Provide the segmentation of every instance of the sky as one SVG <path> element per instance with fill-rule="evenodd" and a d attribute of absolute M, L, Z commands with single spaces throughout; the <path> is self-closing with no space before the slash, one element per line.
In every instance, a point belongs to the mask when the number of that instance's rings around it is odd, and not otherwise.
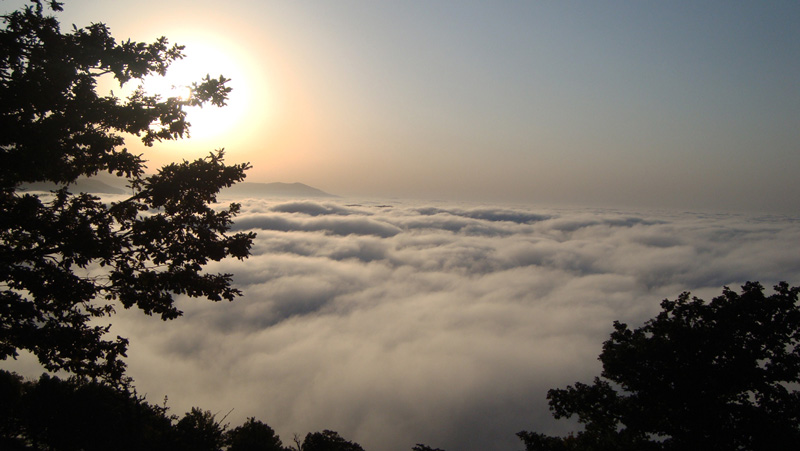
<path fill-rule="evenodd" d="M 228 108 L 192 114 L 193 138 L 144 150 L 129 139 L 130 148 L 144 152 L 154 169 L 167 162 L 206 155 L 210 150 L 225 147 L 231 162 L 250 161 L 249 181 L 305 183 L 338 195 L 612 207 L 619 206 L 724 211 L 758 211 L 795 215 L 800 194 L 800 37 L 800 5 L 795 1 L 545 2 L 408 1 L 404 2 L 314 1 L 146 1 L 104 2 L 66 0 L 62 23 L 82 26 L 95 21 L 107 23 L 117 38 L 150 41 L 161 35 L 186 46 L 187 58 L 171 74 L 179 85 L 208 74 L 231 77 L 234 90 Z"/>

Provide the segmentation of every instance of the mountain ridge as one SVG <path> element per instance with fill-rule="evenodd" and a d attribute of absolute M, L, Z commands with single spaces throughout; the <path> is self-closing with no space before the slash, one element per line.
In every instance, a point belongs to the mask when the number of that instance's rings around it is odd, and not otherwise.
<path fill-rule="evenodd" d="M 290 183 L 278 182 L 239 182 L 232 186 L 221 190 L 222 194 L 226 195 L 268 197 L 323 197 L 334 198 L 338 196 L 299 182 Z M 123 194 L 130 191 L 126 186 L 128 180 L 111 176 L 101 175 L 89 178 L 82 178 L 70 185 L 71 192 L 82 192 L 98 194 Z M 58 189 L 58 185 L 48 182 L 25 183 L 22 190 L 29 191 L 49 191 Z"/>
<path fill-rule="evenodd" d="M 224 188 L 222 192 L 228 194 L 259 196 L 298 197 L 340 197 L 321 190 L 299 182 L 290 183 L 280 182 L 271 182 L 267 183 L 261 182 L 240 182 L 228 188 Z"/>

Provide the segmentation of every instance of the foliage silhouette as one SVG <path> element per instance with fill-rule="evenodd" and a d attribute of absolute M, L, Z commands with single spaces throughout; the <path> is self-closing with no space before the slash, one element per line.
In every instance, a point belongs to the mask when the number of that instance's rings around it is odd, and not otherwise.
<path fill-rule="evenodd" d="M 149 404 L 133 392 L 103 383 L 91 382 L 75 378 L 65 381 L 44 374 L 37 382 L 25 382 L 17 375 L 0 370 L 0 390 L 3 394 L 3 409 L 0 421 L 0 450 L 29 449 L 76 450 L 96 451 L 112 449 L 133 451 L 142 449 L 165 450 L 174 449 L 175 435 L 172 429 L 171 418 L 165 415 L 166 408 Z"/>
<path fill-rule="evenodd" d="M 348 441 L 341 437 L 337 432 L 329 430 L 324 430 L 321 432 L 316 432 L 307 434 L 303 442 L 301 449 L 303 451 L 364 451 L 362 447 L 356 443 Z"/>
<path fill-rule="evenodd" d="M 224 439 L 225 427 L 219 424 L 216 420 L 215 415 L 211 412 L 194 407 L 177 422 L 175 428 L 177 432 L 176 449 L 190 451 L 220 451 L 224 443 Z"/>
<path fill-rule="evenodd" d="M 614 329 L 599 358 L 603 364 L 602 378 L 596 378 L 592 384 L 577 383 L 564 389 L 550 390 L 547 395 L 554 418 L 577 417 L 584 430 L 564 438 L 529 432 L 518 433 L 528 450 L 680 450 L 687 449 L 728 450 L 735 449 L 758 450 L 792 449 L 800 440 L 800 393 L 795 389 L 800 381 L 800 309 L 797 302 L 800 288 L 779 283 L 773 295 L 765 296 L 763 287 L 758 282 L 747 282 L 739 295 L 725 286 L 722 295 L 707 303 L 685 292 L 674 301 L 664 300 L 661 304 L 663 311 L 640 328 L 632 330 L 625 324 L 614 322 Z"/>
<path fill-rule="evenodd" d="M 412 446 L 412 451 L 446 451 L 439 448 L 432 448 L 426 445 L 422 444 L 418 444 L 413 447 Z"/>
<path fill-rule="evenodd" d="M 280 438 L 269 426 L 252 418 L 240 426 L 226 432 L 226 426 L 218 424 L 213 413 L 194 407 L 181 418 L 167 414 L 167 407 L 150 404 L 131 390 L 107 383 L 75 377 L 64 380 L 44 374 L 38 381 L 28 382 L 15 374 L 0 369 L 0 440 L 0 450 L 26 450 L 33 449 L 103 451 L 111 449 L 125 451 L 152 450 L 169 450 L 286 451 L 282 446 Z"/>
<path fill-rule="evenodd" d="M 266 424 L 251 417 L 244 424 L 226 432 L 225 438 L 225 442 L 228 446 L 227 451 L 287 451 L 289 448 L 284 447 L 279 437 L 271 427 Z"/>
<path fill-rule="evenodd" d="M 178 139 L 188 134 L 185 107 L 207 104 L 223 106 L 230 90 L 224 77 L 205 79 L 192 85 L 191 98 L 163 98 L 145 93 L 141 85 L 126 99 L 96 93 L 100 77 L 113 77 L 120 86 L 139 81 L 149 74 L 164 75 L 171 62 L 182 58 L 182 46 L 170 45 L 163 37 L 150 44 L 129 41 L 117 42 L 101 22 L 63 34 L 56 18 L 45 14 L 46 4 L 54 12 L 61 11 L 61 3 L 31 0 L 31 5 L 3 16 L 4 27 L 0 33 L 0 216 L 0 358 L 17 357 L 19 349 L 33 352 L 48 371 L 63 370 L 79 375 L 126 383 L 124 358 L 128 343 L 125 338 L 105 339 L 110 326 L 97 325 L 99 319 L 114 314 L 115 306 L 134 307 L 168 321 L 181 315 L 174 303 L 174 295 L 232 300 L 241 293 L 231 286 L 231 274 L 202 273 L 205 264 L 228 257 L 247 258 L 254 233 L 226 234 L 240 206 L 234 203 L 224 209 L 212 207 L 219 190 L 242 180 L 249 164 L 225 165 L 222 150 L 211 153 L 208 158 L 166 165 L 156 175 L 145 176 L 145 160 L 124 148 L 124 134 L 136 135 L 149 147 L 156 141 Z M 82 176 L 94 176 L 102 171 L 128 178 L 133 196 L 109 204 L 90 194 L 69 192 L 69 184 Z M 21 192 L 25 183 L 49 181 L 61 186 L 50 197 Z"/>

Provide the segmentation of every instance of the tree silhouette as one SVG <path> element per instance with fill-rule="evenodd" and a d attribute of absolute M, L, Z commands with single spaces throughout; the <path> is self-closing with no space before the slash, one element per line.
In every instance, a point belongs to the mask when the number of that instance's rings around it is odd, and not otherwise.
<path fill-rule="evenodd" d="M 284 447 L 279 437 L 271 427 L 264 423 L 253 418 L 249 418 L 244 424 L 226 432 L 225 441 L 228 446 L 227 451 L 286 451 L 289 449 Z"/>
<path fill-rule="evenodd" d="M 126 338 L 105 339 L 110 326 L 98 325 L 98 319 L 112 315 L 117 306 L 134 307 L 168 321 L 182 314 L 174 304 L 174 295 L 232 300 L 241 293 L 231 286 L 231 274 L 202 273 L 205 264 L 228 257 L 247 258 L 254 233 L 226 234 L 240 206 L 235 203 L 223 209 L 212 207 L 219 190 L 242 180 L 249 164 L 225 165 L 221 149 L 201 160 L 166 165 L 156 175 L 145 176 L 145 160 L 124 148 L 124 134 L 137 135 L 148 147 L 159 141 L 181 138 L 189 132 L 184 107 L 207 104 L 223 106 L 230 90 L 224 77 L 206 79 L 193 84 L 191 98 L 162 98 L 138 88 L 126 99 L 96 93 L 99 77 L 113 77 L 120 86 L 141 81 L 148 74 L 164 75 L 171 62 L 182 58 L 182 46 L 170 45 L 163 37 L 150 44 L 129 41 L 117 42 L 101 22 L 63 34 L 56 18 L 45 14 L 46 5 L 54 12 L 62 10 L 59 2 L 32 0 L 29 6 L 2 16 L 4 27 L 0 33 L 0 258 L 0 359 L 16 358 L 20 349 L 34 353 L 47 370 L 63 370 L 83 376 L 124 383 Z M 71 194 L 69 187 L 78 177 L 96 175 L 102 171 L 128 178 L 133 196 L 110 204 L 86 193 Z M 21 192 L 23 184 L 46 181 L 61 186 L 50 197 Z"/>
<path fill-rule="evenodd" d="M 0 410 L 0 449 L 7 450 L 15 450 L 24 449 L 25 441 L 21 435 L 21 426 L 17 414 L 21 408 L 23 393 L 24 395 L 25 384 L 22 377 L 4 370 L 0 370 Z"/>
<path fill-rule="evenodd" d="M 781 282 L 768 297 L 759 283 L 747 282 L 739 294 L 727 288 L 709 303 L 683 292 L 675 301 L 665 300 L 661 304 L 663 311 L 640 328 L 632 330 L 625 324 L 614 322 L 614 329 L 599 358 L 603 364 L 602 378 L 596 378 L 592 384 L 577 383 L 564 389 L 550 390 L 547 396 L 555 418 L 577 417 L 584 430 L 565 438 L 527 432 L 518 433 L 528 450 L 682 450 L 686 449 L 727 450 L 737 449 L 756 450 L 793 449 L 800 441 L 800 392 L 795 390 L 800 379 L 800 308 L 798 304 L 799 288 Z"/>
<path fill-rule="evenodd" d="M 426 445 L 422 444 L 418 444 L 413 447 L 412 446 L 412 451 L 445 451 L 439 448 L 432 448 Z"/>
<path fill-rule="evenodd" d="M 225 427 L 220 425 L 216 420 L 215 415 L 211 412 L 195 407 L 190 410 L 177 423 L 175 427 L 177 434 L 176 449 L 190 451 L 220 451 L 224 443 L 224 439 Z"/>
<path fill-rule="evenodd" d="M 356 443 L 348 441 L 341 437 L 337 432 L 329 430 L 324 430 L 321 432 L 316 432 L 307 434 L 301 447 L 301 451 L 364 451 L 362 447 Z"/>
<path fill-rule="evenodd" d="M 0 370 L 0 391 L 3 395 L 2 414 L 0 421 L 0 449 L 7 450 L 37 449 L 98 451 L 112 449 L 125 451 L 143 450 L 172 450 L 175 439 L 170 417 L 165 415 L 166 408 L 149 404 L 133 392 L 109 385 L 75 378 L 65 381 L 44 374 L 37 382 L 27 382 L 17 375 Z"/>
<path fill-rule="evenodd" d="M 270 426 L 250 417 L 243 425 L 227 431 L 211 412 L 195 407 L 180 418 L 167 414 L 166 400 L 163 406 L 153 405 L 129 388 L 77 377 L 64 380 L 45 374 L 36 381 L 27 381 L 15 374 L 0 369 L 0 450 L 74 450 L 97 451 L 115 450 L 126 451 L 152 450 L 231 451 L 288 451 Z"/>

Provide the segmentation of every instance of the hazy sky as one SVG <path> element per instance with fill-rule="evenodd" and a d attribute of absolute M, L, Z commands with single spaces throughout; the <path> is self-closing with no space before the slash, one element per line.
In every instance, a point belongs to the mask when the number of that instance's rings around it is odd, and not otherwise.
<path fill-rule="evenodd" d="M 797 1 L 541 2 L 405 1 L 401 2 L 345 1 L 146 1 L 106 2 L 67 0 L 61 21 L 83 26 L 95 20 L 107 23 L 116 37 L 149 40 L 162 35 L 186 46 L 189 57 L 173 76 L 221 74 L 234 78 L 232 106 L 209 118 L 195 117 L 195 138 L 175 146 L 163 146 L 146 154 L 154 165 L 225 146 L 232 161 L 252 161 L 249 181 L 303 182 L 337 194 L 546 203 L 763 210 L 796 214 L 800 185 L 800 5 Z"/>

